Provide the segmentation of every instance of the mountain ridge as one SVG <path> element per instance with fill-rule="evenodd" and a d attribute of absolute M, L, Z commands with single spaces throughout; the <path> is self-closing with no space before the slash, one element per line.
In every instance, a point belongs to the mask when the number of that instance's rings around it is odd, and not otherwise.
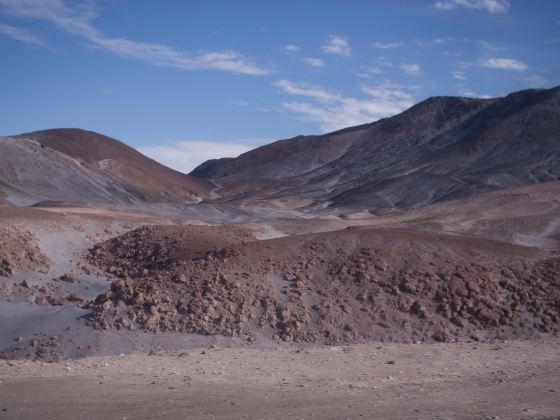
<path fill-rule="evenodd" d="M 321 135 L 301 136 L 276 141 L 231 158 L 212 159 L 201 164 L 187 175 L 166 167 L 117 140 L 94 132 L 75 128 L 49 129 L 0 138 L 0 150 L 7 158 L 0 162 L 0 201 L 6 204 L 39 205 L 43 201 L 110 203 L 116 204 L 165 203 L 174 205 L 193 204 L 204 201 L 211 205 L 230 205 L 241 208 L 260 207 L 279 202 L 293 210 L 315 213 L 364 210 L 373 212 L 412 208 L 498 189 L 515 187 L 560 179 L 560 86 L 550 89 L 531 89 L 512 93 L 502 98 L 481 99 L 446 96 L 430 97 L 395 116 Z"/>
<path fill-rule="evenodd" d="M 249 198 L 257 201 L 289 196 L 306 197 L 316 202 L 307 209 L 315 210 L 327 202 L 329 207 L 346 206 L 376 209 L 409 208 L 486 191 L 560 179 L 560 87 L 549 89 L 531 89 L 512 93 L 502 98 L 480 99 L 453 97 L 431 97 L 393 117 L 319 136 L 298 137 L 273 143 L 248 152 L 234 159 L 207 162 L 193 171 L 192 175 L 205 175 L 221 186 L 220 191 L 224 199 L 233 202 Z"/>

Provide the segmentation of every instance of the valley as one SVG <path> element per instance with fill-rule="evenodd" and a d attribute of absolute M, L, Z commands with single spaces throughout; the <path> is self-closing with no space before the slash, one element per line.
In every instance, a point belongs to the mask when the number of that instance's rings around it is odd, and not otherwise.
<path fill-rule="evenodd" d="M 186 410 L 196 418 L 262 417 L 285 418 L 284 401 L 293 406 L 288 417 L 340 418 L 344 412 L 352 418 L 385 412 L 386 418 L 479 418 L 556 418 L 560 411 L 557 397 L 560 311 L 560 88 L 522 91 L 497 99 L 431 98 L 394 117 L 320 136 L 303 136 L 266 145 L 235 158 L 207 161 L 188 175 L 167 168 L 113 138 L 78 129 L 57 129 L 0 138 L 0 392 L 0 418 L 75 418 L 78 409 L 90 412 L 89 418 L 108 418 L 102 403 L 108 401 L 120 418 L 150 418 L 155 409 L 166 419 Z M 22 390 L 37 395 L 26 408 Z M 407 406 L 395 407 L 396 395 L 407 397 Z M 81 406 L 63 402 L 60 391 L 75 403 L 81 394 Z M 148 402 L 135 408 L 136 400 Z M 311 366 L 312 360 L 327 367 Z"/>

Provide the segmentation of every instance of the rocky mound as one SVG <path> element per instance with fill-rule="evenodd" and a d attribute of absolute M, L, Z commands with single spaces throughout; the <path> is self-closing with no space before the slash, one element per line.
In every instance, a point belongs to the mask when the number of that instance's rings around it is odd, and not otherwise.
<path fill-rule="evenodd" d="M 95 301 L 91 322 L 95 328 L 153 331 L 171 331 L 245 337 L 250 340 L 262 336 L 291 341 L 342 343 L 364 340 L 417 341 L 531 337 L 541 334 L 557 334 L 560 330 L 560 258 L 534 249 L 481 239 L 399 230 L 357 229 L 260 241 L 253 240 L 239 232 L 228 233 L 226 228 L 193 227 L 171 228 L 149 227 L 134 231 L 98 245 L 91 250 L 90 258 L 93 263 L 120 278 L 113 283 L 110 291 L 99 296 Z"/>
<path fill-rule="evenodd" d="M 0 228 L 0 276 L 8 277 L 20 270 L 27 270 L 48 272 L 51 262 L 49 258 L 42 252 L 38 246 L 36 237 L 29 231 L 17 225 L 5 225 Z"/>

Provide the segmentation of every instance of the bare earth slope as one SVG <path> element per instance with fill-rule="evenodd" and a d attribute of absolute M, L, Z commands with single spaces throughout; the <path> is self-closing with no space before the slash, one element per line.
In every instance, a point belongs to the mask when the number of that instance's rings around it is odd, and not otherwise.
<path fill-rule="evenodd" d="M 213 186 L 211 182 L 186 175 L 168 168 L 144 156 L 133 149 L 116 140 L 96 133 L 75 129 L 55 129 L 26 134 L 16 137 L 0 137 L 0 153 L 3 157 L 0 163 L 0 188 L 5 201 L 15 204 L 32 204 L 46 200 L 63 201 L 75 201 L 87 203 L 133 203 L 170 202 L 187 203 L 196 202 L 208 197 L 208 192 Z"/>

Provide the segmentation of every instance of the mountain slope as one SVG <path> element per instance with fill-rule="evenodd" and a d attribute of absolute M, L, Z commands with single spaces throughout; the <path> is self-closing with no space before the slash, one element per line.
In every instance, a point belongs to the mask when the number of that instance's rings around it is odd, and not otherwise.
<path fill-rule="evenodd" d="M 183 174 L 166 167 L 141 154 L 132 148 L 118 141 L 96 133 L 77 129 L 54 129 L 25 134 L 14 137 L 0 137 L 0 154 L 4 157 L 0 162 L 0 191 L 4 201 L 18 205 L 28 205 L 47 200 L 110 203 L 173 202 L 186 203 L 196 202 L 208 197 L 208 193 L 213 186 L 212 182 Z"/>
<path fill-rule="evenodd" d="M 548 90 L 526 90 L 496 99 L 473 99 L 449 97 L 431 98 L 394 117 L 320 136 L 299 137 L 270 144 L 246 153 L 234 159 L 209 162 L 194 170 L 191 174 L 208 177 L 221 185 L 220 194 L 230 200 L 263 200 L 272 198 L 303 197 L 314 200 L 314 209 L 326 202 L 335 207 L 382 209 L 413 207 L 481 192 L 559 179 L 560 175 L 560 87 Z"/>

